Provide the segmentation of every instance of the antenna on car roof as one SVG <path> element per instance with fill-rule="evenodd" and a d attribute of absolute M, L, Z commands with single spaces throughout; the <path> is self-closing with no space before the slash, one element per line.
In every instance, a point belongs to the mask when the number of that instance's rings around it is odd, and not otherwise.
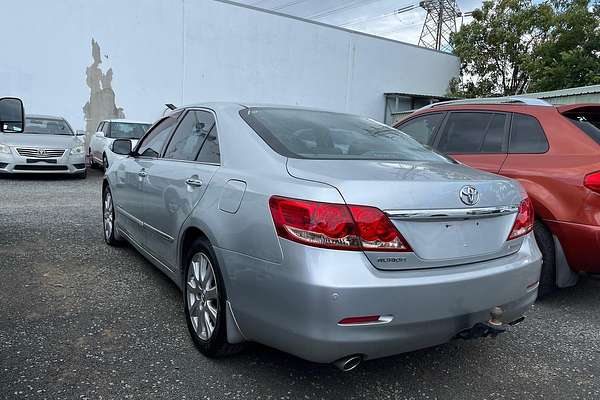
<path fill-rule="evenodd" d="M 164 105 L 171 110 L 175 110 L 177 107 L 174 105 L 170 103 L 168 103 Z"/>

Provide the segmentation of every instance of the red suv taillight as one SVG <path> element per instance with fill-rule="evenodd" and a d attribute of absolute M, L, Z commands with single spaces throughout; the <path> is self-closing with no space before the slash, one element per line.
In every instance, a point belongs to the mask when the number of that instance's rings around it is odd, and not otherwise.
<path fill-rule="evenodd" d="M 518 209 L 518 213 L 514 223 L 510 234 L 507 240 L 511 240 L 522 236 L 532 231 L 534 223 L 534 211 L 533 206 L 530 199 L 527 196 L 520 204 Z"/>
<path fill-rule="evenodd" d="M 269 201 L 270 208 L 277 232 L 279 236 L 303 244 L 325 248 L 347 250 L 387 251 L 405 252 L 412 251 L 404 239 L 386 215 L 379 209 L 372 207 L 316 202 L 272 196 Z"/>
<path fill-rule="evenodd" d="M 585 176 L 584 181 L 584 186 L 593 191 L 600 194 L 600 171 L 599 171 L 592 173 Z"/>

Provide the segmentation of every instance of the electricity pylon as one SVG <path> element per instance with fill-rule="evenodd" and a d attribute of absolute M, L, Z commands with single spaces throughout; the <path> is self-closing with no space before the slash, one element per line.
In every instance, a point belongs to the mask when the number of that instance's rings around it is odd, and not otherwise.
<path fill-rule="evenodd" d="M 420 37 L 418 45 L 442 51 L 451 51 L 450 38 L 450 34 L 457 31 L 457 18 L 463 16 L 455 0 L 422 0 L 419 4 L 427 13 Z"/>

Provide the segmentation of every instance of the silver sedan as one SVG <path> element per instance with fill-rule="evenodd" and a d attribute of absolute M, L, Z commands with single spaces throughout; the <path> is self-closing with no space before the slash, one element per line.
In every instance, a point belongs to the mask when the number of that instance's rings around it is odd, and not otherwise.
<path fill-rule="evenodd" d="M 81 178 L 86 178 L 86 170 L 83 135 L 76 134 L 67 121 L 63 117 L 40 115 L 27 115 L 25 119 L 25 127 L 23 132 L 0 134 L 0 174 L 53 173 L 73 174 Z"/>
<path fill-rule="evenodd" d="M 207 356 L 230 354 L 245 341 L 256 341 L 316 362 L 335 363 L 341 370 L 352 370 L 362 361 L 443 343 L 455 338 L 467 339 L 499 334 L 522 319 L 523 314 L 536 298 L 542 258 L 531 232 L 534 219 L 531 202 L 517 182 L 466 167 L 429 150 L 401 132 L 367 118 L 352 115 L 297 108 L 215 103 L 179 108 L 155 123 L 132 151 L 130 141 L 119 139 L 114 142 L 113 151 L 126 156 L 110 165 L 103 183 L 104 238 L 110 246 L 126 239 L 183 290 L 187 325 L 197 347 Z"/>

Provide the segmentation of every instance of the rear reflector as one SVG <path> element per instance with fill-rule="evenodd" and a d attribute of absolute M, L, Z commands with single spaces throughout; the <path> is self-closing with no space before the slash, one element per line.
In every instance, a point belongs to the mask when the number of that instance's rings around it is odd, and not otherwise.
<path fill-rule="evenodd" d="M 507 240 L 511 240 L 525 235 L 532 231 L 534 223 L 534 213 L 533 206 L 530 199 L 527 197 L 521 202 L 519 206 L 517 215 L 510 234 Z"/>
<path fill-rule="evenodd" d="M 528 285 L 527 285 L 526 289 L 532 289 L 537 287 L 538 285 L 539 287 L 539 280 L 538 280 L 534 282 Z"/>
<path fill-rule="evenodd" d="M 351 317 L 345 318 L 339 321 L 338 324 L 342 325 L 361 324 L 377 322 L 379 321 L 380 317 L 379 315 L 375 315 L 371 316 L 363 316 Z"/>
<path fill-rule="evenodd" d="M 584 186 L 593 191 L 600 194 L 600 171 L 598 171 L 587 175 L 584 179 Z"/>
<path fill-rule="evenodd" d="M 271 212 L 277 232 L 280 237 L 311 246 L 334 249 L 361 251 L 387 251 L 402 252 L 411 251 L 409 246 L 386 215 L 379 209 L 372 207 L 317 202 L 272 196 L 269 201 Z"/>

